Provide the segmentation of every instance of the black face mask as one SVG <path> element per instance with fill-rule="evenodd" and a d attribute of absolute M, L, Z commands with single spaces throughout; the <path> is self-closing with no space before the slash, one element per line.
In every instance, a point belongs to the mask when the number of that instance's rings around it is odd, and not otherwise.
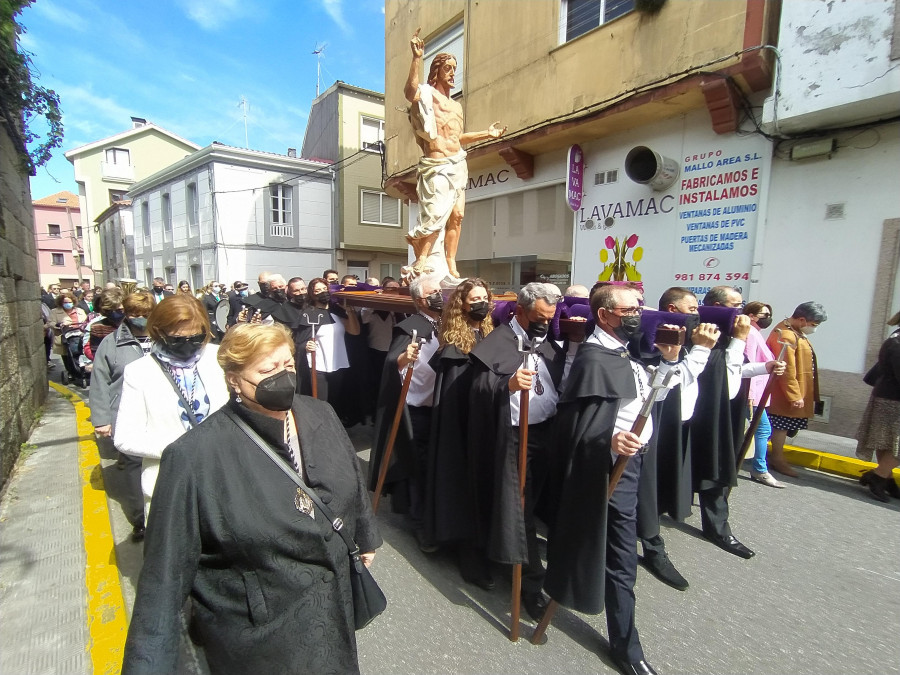
<path fill-rule="evenodd" d="M 258 282 L 259 288 L 259 294 L 264 297 L 268 297 L 269 290 L 269 286 L 268 282 Z"/>
<path fill-rule="evenodd" d="M 529 338 L 533 340 L 538 338 L 542 338 L 547 335 L 549 328 L 549 323 L 541 323 L 533 321 L 530 321 L 526 332 Z"/>
<path fill-rule="evenodd" d="M 765 317 L 757 320 L 757 323 L 760 329 L 765 329 L 769 327 L 772 323 L 772 317 Z"/>
<path fill-rule="evenodd" d="M 123 319 L 125 315 L 124 310 L 114 310 L 107 315 L 108 320 L 115 325 L 119 325 Z"/>
<path fill-rule="evenodd" d="M 328 304 L 330 297 L 330 293 L 327 291 L 318 292 L 314 297 L 317 303 L 322 304 Z"/>
<path fill-rule="evenodd" d="M 153 286 L 153 290 L 154 294 L 159 295 L 163 294 L 164 292 L 164 287 L 162 286 Z"/>
<path fill-rule="evenodd" d="M 625 342 L 628 342 L 631 337 L 640 331 L 641 325 L 641 316 L 624 316 L 620 318 L 621 322 L 619 326 L 613 329 L 613 331 L 619 338 Z"/>
<path fill-rule="evenodd" d="M 266 409 L 274 411 L 286 411 L 290 409 L 296 389 L 296 374 L 289 370 L 284 370 L 276 374 L 263 379 L 256 386 L 256 402 Z"/>
<path fill-rule="evenodd" d="M 287 299 L 286 291 L 283 289 L 274 289 L 269 294 L 271 299 L 277 302 L 282 303 L 286 301 Z"/>
<path fill-rule="evenodd" d="M 167 341 L 165 343 L 165 352 L 175 360 L 183 362 L 191 360 L 203 347 L 203 343 L 185 342 L 174 343 Z"/>
<path fill-rule="evenodd" d="M 436 291 L 425 297 L 428 308 L 435 312 L 442 312 L 444 305 L 444 301 L 442 293 L 440 291 Z"/>
<path fill-rule="evenodd" d="M 306 298 L 305 295 L 294 295 L 289 298 L 289 301 L 294 305 L 301 308 L 305 306 L 306 302 Z"/>
<path fill-rule="evenodd" d="M 478 301 L 470 304 L 470 308 L 468 313 L 470 320 L 481 322 L 487 317 L 489 309 L 489 303 L 486 301 Z"/>

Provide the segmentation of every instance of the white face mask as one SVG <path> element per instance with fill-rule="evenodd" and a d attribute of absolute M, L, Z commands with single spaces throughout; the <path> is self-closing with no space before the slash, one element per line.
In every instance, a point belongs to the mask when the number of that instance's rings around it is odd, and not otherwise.
<path fill-rule="evenodd" d="M 817 326 L 808 325 L 803 327 L 800 330 L 803 334 L 808 335 L 810 335 L 816 332 Z"/>

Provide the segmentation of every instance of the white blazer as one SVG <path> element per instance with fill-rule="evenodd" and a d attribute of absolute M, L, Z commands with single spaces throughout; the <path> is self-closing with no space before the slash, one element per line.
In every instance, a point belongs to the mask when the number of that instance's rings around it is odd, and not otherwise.
<path fill-rule="evenodd" d="M 120 402 L 114 430 L 114 444 L 120 452 L 143 458 L 141 480 L 145 506 L 145 517 L 149 512 L 150 501 L 158 474 L 160 458 L 164 449 L 186 432 L 180 417 L 179 399 L 170 381 L 154 358 L 142 358 L 125 366 Z M 228 402 L 229 395 L 223 372 L 217 361 L 217 345 L 207 344 L 197 366 L 199 375 L 210 402 L 210 415 Z"/>

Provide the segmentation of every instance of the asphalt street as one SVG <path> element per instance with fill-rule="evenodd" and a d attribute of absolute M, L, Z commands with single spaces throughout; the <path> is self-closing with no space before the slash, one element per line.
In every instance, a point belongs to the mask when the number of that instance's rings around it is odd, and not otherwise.
<path fill-rule="evenodd" d="M 750 482 L 745 471 L 731 498 L 731 523 L 736 536 L 758 553 L 752 560 L 743 560 L 718 549 L 699 537 L 699 513 L 683 524 L 663 521 L 663 533 L 672 560 L 692 585 L 685 593 L 669 588 L 640 568 L 636 589 L 637 622 L 648 661 L 662 674 L 804 674 L 900 672 L 896 635 L 900 608 L 900 539 L 897 535 L 900 501 L 885 505 L 868 498 L 856 481 L 800 468 L 799 479 L 784 479 L 790 486 L 780 491 Z M 541 647 L 528 642 L 534 624 L 523 614 L 522 636 L 516 644 L 508 641 L 510 568 L 495 567 L 496 589 L 490 593 L 461 581 L 452 550 L 428 555 L 420 552 L 402 516 L 391 513 L 389 499 L 383 503 L 379 514 L 385 545 L 379 550 L 372 570 L 390 601 L 386 612 L 357 636 L 361 669 L 365 673 L 617 673 L 605 653 L 605 618 L 559 610 Z M 130 529 L 116 502 L 110 502 L 124 596 L 130 608 L 141 560 L 140 545 L 128 541 Z M 349 431 L 366 469 L 372 427 L 357 426 Z M 204 672 L 201 664 L 186 653 L 182 672 Z M 104 460 L 108 489 L 115 493 L 112 459 Z"/>

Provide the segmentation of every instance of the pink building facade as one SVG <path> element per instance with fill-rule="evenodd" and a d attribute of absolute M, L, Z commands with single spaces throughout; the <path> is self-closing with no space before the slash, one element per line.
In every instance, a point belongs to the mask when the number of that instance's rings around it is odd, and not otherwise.
<path fill-rule="evenodd" d="M 59 283 L 64 288 L 70 288 L 83 280 L 95 283 L 94 274 L 92 268 L 80 265 L 83 254 L 83 237 L 78 196 L 68 191 L 63 191 L 38 200 L 33 201 L 35 238 L 37 252 L 39 276 L 41 285 L 45 290 L 50 284 Z"/>

